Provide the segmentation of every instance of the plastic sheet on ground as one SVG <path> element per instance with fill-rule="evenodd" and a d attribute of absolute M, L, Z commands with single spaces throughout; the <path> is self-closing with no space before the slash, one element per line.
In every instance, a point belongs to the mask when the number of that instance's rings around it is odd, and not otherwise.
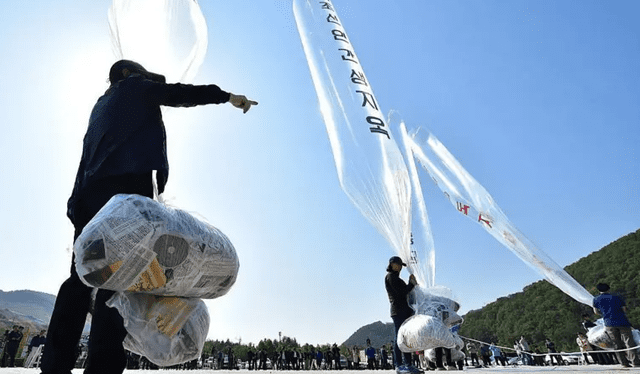
<path fill-rule="evenodd" d="M 169 366 L 199 358 L 209 329 L 210 319 L 207 308 L 202 300 L 194 298 L 166 297 L 146 294 L 123 292 L 117 292 L 106 304 L 111 307 L 115 307 L 123 318 L 125 327 L 128 333 L 123 344 L 126 349 L 146 357 L 152 362 L 160 366 Z"/>
<path fill-rule="evenodd" d="M 74 244 L 77 272 L 83 282 L 90 286 L 119 291 L 142 292 L 168 296 L 193 297 L 212 299 L 226 294 L 236 280 L 239 264 L 235 249 L 227 237 L 216 228 L 183 211 L 168 207 L 149 198 L 137 195 L 116 195 L 101 209 L 85 228 Z"/>

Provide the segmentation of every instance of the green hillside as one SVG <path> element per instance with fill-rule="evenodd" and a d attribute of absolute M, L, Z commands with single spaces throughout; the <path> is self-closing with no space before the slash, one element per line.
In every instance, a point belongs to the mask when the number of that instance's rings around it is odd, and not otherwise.
<path fill-rule="evenodd" d="M 581 325 L 583 312 L 589 314 L 592 320 L 596 319 L 591 308 L 575 301 L 547 281 L 539 281 L 524 288 L 522 292 L 503 297 L 479 310 L 471 311 L 464 316 L 465 320 L 460 329 L 460 335 L 488 342 L 492 341 L 502 346 L 512 347 L 515 339 L 523 335 L 535 347 L 546 353 L 545 338 L 551 339 L 559 350 L 568 352 L 578 350 L 575 340 L 578 331 L 584 331 Z M 622 296 L 626 299 L 629 320 L 636 327 L 640 327 L 640 229 L 623 237 L 593 253 L 566 267 L 565 270 L 594 295 L 598 294 L 594 286 L 600 282 L 608 283 L 611 287 L 611 292 Z"/>

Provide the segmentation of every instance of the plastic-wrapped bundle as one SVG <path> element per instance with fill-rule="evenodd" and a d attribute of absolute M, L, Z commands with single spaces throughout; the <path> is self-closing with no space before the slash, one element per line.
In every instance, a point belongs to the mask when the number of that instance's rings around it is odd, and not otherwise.
<path fill-rule="evenodd" d="M 85 228 L 74 244 L 77 273 L 88 286 L 120 291 L 141 292 L 170 296 L 213 298 L 225 295 L 236 280 L 239 263 L 234 247 L 226 236 L 216 228 L 195 218 L 186 212 L 168 207 L 149 198 L 137 195 L 116 195 L 101 209 Z"/>
<path fill-rule="evenodd" d="M 609 336 L 606 332 L 602 319 L 595 321 L 596 325 L 588 330 L 587 336 L 589 343 L 604 349 L 612 349 L 615 347 L 613 342 Z"/>
<path fill-rule="evenodd" d="M 462 323 L 464 319 L 455 312 L 460 308 L 458 303 L 449 298 L 435 294 L 443 290 L 432 288 L 416 287 L 409 295 L 408 303 L 414 310 L 416 314 L 410 317 L 403 323 L 398 332 L 398 345 L 402 351 L 407 352 L 430 349 L 439 347 L 454 348 L 458 345 L 462 347 L 463 341 L 451 331 L 451 327 Z"/>
<path fill-rule="evenodd" d="M 403 352 L 411 352 L 425 350 L 438 347 L 453 348 L 463 343 L 460 338 L 452 333 L 449 328 L 443 323 L 441 318 L 422 314 L 415 314 L 407 319 L 401 326 L 398 332 L 397 344 Z"/>
<path fill-rule="evenodd" d="M 123 318 L 125 327 L 128 333 L 123 344 L 126 349 L 146 357 L 152 362 L 160 366 L 169 366 L 199 358 L 208 333 L 210 320 L 207 308 L 202 299 L 159 296 L 147 294 L 124 292 L 118 292 L 107 302 L 108 306 L 115 307 Z"/>
<path fill-rule="evenodd" d="M 453 348 L 451 350 L 451 358 L 452 362 L 456 362 L 459 361 L 464 360 L 466 356 L 464 352 L 459 349 Z M 425 356 L 429 361 L 434 363 L 436 362 L 436 358 L 435 349 L 427 349 L 425 352 Z M 443 359 L 444 361 L 444 356 Z"/>
<path fill-rule="evenodd" d="M 615 345 L 614 342 L 607 332 L 606 332 L 603 319 L 598 319 L 595 323 L 596 325 L 588 330 L 587 335 L 588 341 L 592 344 L 604 349 L 615 349 Z M 632 332 L 636 345 L 640 344 L 640 333 L 637 329 L 633 329 Z"/>
<path fill-rule="evenodd" d="M 436 294 L 451 291 L 443 287 L 439 288 L 435 287 L 428 289 L 418 285 L 409 295 L 408 303 L 417 314 L 423 314 L 441 318 L 443 322 L 446 326 L 451 327 L 462 323 L 464 319 L 456 313 L 460 307 L 459 303 L 447 297 Z"/>

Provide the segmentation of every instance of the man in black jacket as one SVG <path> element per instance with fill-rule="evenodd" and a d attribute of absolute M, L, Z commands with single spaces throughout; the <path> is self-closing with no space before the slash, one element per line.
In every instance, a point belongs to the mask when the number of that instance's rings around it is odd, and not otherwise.
<path fill-rule="evenodd" d="M 245 112 L 258 103 L 241 96 L 222 91 L 217 85 L 206 85 L 166 84 L 164 76 L 149 72 L 139 64 L 129 60 L 120 60 L 111 67 L 109 74 L 110 87 L 98 100 L 92 111 L 83 144 L 83 151 L 73 191 L 67 207 L 67 214 L 75 229 L 75 241 L 84 227 L 105 203 L 113 196 L 121 193 L 136 194 L 153 198 L 152 172 L 156 171 L 158 193 L 162 193 L 168 179 L 169 169 L 166 147 L 166 137 L 160 106 L 189 107 L 199 105 L 229 103 Z M 76 350 L 90 305 L 92 289 L 81 282 L 72 261 L 71 275 L 62 285 L 57 296 L 47 336 L 47 343 L 41 362 L 41 369 L 44 374 L 70 374 L 76 360 Z M 107 307 L 105 303 L 115 292 L 107 290 L 97 290 L 90 334 L 89 353 L 85 373 L 122 373 L 126 365 L 126 356 L 122 343 L 126 335 L 122 319 L 116 309 Z"/>
<path fill-rule="evenodd" d="M 8 333 L 6 340 L 5 347 L 2 357 L 2 367 L 15 367 L 14 363 L 15 357 L 19 347 L 19 345 L 23 338 L 23 332 L 24 327 L 16 325 L 14 325 L 12 331 Z"/>
<path fill-rule="evenodd" d="M 399 276 L 400 272 L 405 264 L 400 257 L 394 256 L 390 258 L 385 279 L 385 286 L 390 302 L 390 312 L 395 328 L 394 351 L 395 366 L 398 374 L 421 372 L 411 364 L 411 353 L 402 353 L 397 343 L 397 337 L 399 328 L 405 320 L 414 314 L 413 310 L 408 306 L 407 296 L 417 283 L 415 276 L 411 274 L 407 285 Z"/>

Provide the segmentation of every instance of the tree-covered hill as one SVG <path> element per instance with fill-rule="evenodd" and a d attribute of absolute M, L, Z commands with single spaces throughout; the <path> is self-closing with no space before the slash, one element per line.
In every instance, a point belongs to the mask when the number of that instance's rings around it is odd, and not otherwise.
<path fill-rule="evenodd" d="M 470 311 L 464 316 L 465 320 L 460 329 L 460 335 L 509 347 L 513 346 L 514 340 L 522 335 L 535 347 L 546 353 L 545 338 L 552 340 L 559 351 L 574 351 L 578 349 L 575 339 L 578 331 L 584 331 L 581 325 L 583 314 L 588 314 L 592 320 L 597 319 L 591 308 L 574 300 L 546 281 L 539 281 L 528 286 L 521 292 L 501 298 L 479 310 Z M 595 285 L 600 282 L 608 283 L 611 287 L 611 292 L 625 297 L 627 304 L 628 316 L 633 326 L 640 327 L 640 229 L 615 241 L 595 252 L 566 267 L 565 270 L 594 295 L 598 294 Z"/>

